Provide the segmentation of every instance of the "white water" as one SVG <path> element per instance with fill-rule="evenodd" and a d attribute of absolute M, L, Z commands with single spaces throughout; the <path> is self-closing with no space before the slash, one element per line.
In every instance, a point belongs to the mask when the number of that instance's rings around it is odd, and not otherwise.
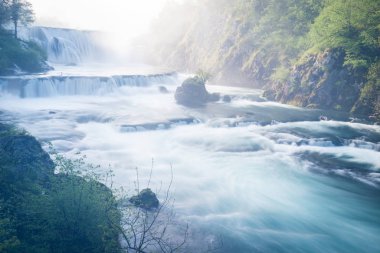
<path fill-rule="evenodd" d="M 40 27 L 32 27 L 30 28 L 24 28 L 20 30 L 20 37 L 26 40 L 30 40 L 35 42 L 43 48 L 48 53 L 48 61 L 55 64 L 67 64 L 74 65 L 95 60 L 104 59 L 106 53 L 100 42 L 101 35 L 99 32 L 87 31 L 80 31 L 71 29 Z"/>
<path fill-rule="evenodd" d="M 24 98 L 61 96 L 74 95 L 100 95 L 116 91 L 116 89 L 122 86 L 138 87 L 147 86 L 153 84 L 173 84 L 176 79 L 176 73 L 165 73 L 164 74 L 146 75 L 124 75 L 102 76 L 49 76 L 9 77 L 11 78 L 0 78 L 0 90 L 5 93 Z"/>
<path fill-rule="evenodd" d="M 16 86 L 4 88 L 0 103 L 3 120 L 12 121 L 25 128 L 42 141 L 50 141 L 58 150 L 71 156 L 79 151 L 87 156 L 92 163 L 100 164 L 107 169 L 110 164 L 116 173 L 116 184 L 134 188 L 136 166 L 140 169 L 141 184 L 147 183 L 152 159 L 154 159 L 153 188 L 158 188 L 161 182 L 166 186 L 170 177 L 170 163 L 174 171 L 173 193 L 176 199 L 175 208 L 179 219 L 190 223 L 196 245 L 203 245 L 221 235 L 223 242 L 222 252 L 380 252 L 380 159 L 379 152 L 380 126 L 344 122 L 345 116 L 331 113 L 297 108 L 264 101 L 259 98 L 260 91 L 233 88 L 215 87 L 208 88 L 232 96 L 232 103 L 216 103 L 200 109 L 188 109 L 175 104 L 173 93 L 181 78 L 147 79 L 144 85 L 129 85 L 129 81 L 122 79 L 117 86 L 110 76 L 103 84 L 98 77 L 77 77 L 72 79 L 65 77 L 63 83 L 52 81 L 55 77 L 28 80 L 24 86 L 26 98 L 21 99 Z M 164 85 L 169 89 L 169 94 L 161 94 L 158 89 L 159 85 Z M 332 121 L 318 121 L 319 115 L 327 115 Z"/>
<path fill-rule="evenodd" d="M 92 64 L 88 69 L 88 62 L 98 55 L 95 49 L 96 45 L 91 33 L 60 29 L 36 28 L 29 31 L 28 38 L 33 38 L 48 50 L 50 62 L 62 63 L 46 75 L 37 75 L 0 78 L 0 120 L 16 123 L 41 140 L 50 142 L 61 152 L 73 157 L 79 151 L 88 157 L 89 162 L 100 165 L 107 170 L 110 164 L 115 172 L 117 185 L 134 189 L 135 170 L 138 166 L 142 186 L 147 183 L 152 160 L 154 164 L 152 185 L 154 189 L 167 185 L 170 178 L 170 164 L 174 171 L 173 193 L 176 200 L 174 207 L 180 221 L 189 222 L 191 227 L 190 252 L 200 252 L 220 235 L 224 245 L 218 252 L 369 252 L 380 253 L 380 127 L 349 122 L 346 115 L 315 110 L 307 110 L 266 101 L 260 98 L 261 91 L 236 88 L 208 87 L 212 91 L 232 95 L 231 103 L 215 103 L 199 109 L 190 109 L 177 105 L 174 100 L 174 91 L 184 77 L 164 70 L 137 65 L 104 67 L 100 64 Z M 87 68 L 64 66 L 72 63 L 86 63 Z M 164 94 L 159 92 L 159 86 L 165 86 L 170 92 Z M 321 115 L 327 116 L 330 121 L 318 121 Z"/>

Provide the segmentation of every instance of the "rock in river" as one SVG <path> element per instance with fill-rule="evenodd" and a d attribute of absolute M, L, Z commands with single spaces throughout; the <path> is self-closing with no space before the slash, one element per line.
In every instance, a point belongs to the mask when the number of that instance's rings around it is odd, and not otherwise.
<path fill-rule="evenodd" d="M 139 194 L 130 198 L 130 202 L 137 207 L 139 207 L 148 210 L 155 208 L 157 208 L 159 205 L 159 200 L 158 200 L 156 195 L 151 189 L 147 188 L 142 190 L 141 190 Z"/>
<path fill-rule="evenodd" d="M 175 96 L 177 103 L 185 106 L 192 107 L 199 107 L 204 105 L 208 102 L 218 101 L 220 98 L 219 94 L 217 93 L 210 94 L 206 89 L 205 85 L 205 81 L 201 78 L 197 76 L 189 78 L 184 81 L 181 86 L 176 89 Z"/>

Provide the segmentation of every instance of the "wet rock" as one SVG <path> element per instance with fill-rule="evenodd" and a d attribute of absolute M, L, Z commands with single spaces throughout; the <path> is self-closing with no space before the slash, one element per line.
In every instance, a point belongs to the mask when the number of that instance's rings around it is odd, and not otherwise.
<path fill-rule="evenodd" d="M 229 103 L 231 102 L 231 97 L 228 95 L 224 95 L 222 100 L 224 101 L 222 102 Z"/>
<path fill-rule="evenodd" d="M 181 86 L 177 88 L 175 94 L 175 98 L 177 103 L 188 107 L 199 107 L 203 106 L 209 102 L 215 102 L 220 100 L 220 93 L 209 93 L 206 89 L 205 85 L 205 81 L 200 77 L 196 76 L 196 77 L 186 79 Z"/>
<path fill-rule="evenodd" d="M 184 81 L 181 86 L 176 89 L 175 96 L 176 102 L 179 104 L 190 107 L 199 107 L 205 104 L 209 101 L 209 94 L 206 89 L 205 87 L 205 83 L 201 78 L 197 77 L 192 77 L 194 78 L 189 78 Z"/>
<path fill-rule="evenodd" d="M 156 208 L 159 206 L 159 200 L 158 200 L 156 195 L 151 189 L 147 188 L 140 191 L 140 193 L 138 195 L 134 196 L 129 199 L 130 202 L 137 207 L 139 207 L 148 210 Z"/>
<path fill-rule="evenodd" d="M 169 93 L 168 89 L 164 86 L 159 86 L 159 92 L 165 94 Z"/>
<path fill-rule="evenodd" d="M 220 100 L 220 94 L 218 93 L 212 93 L 210 94 L 209 95 L 208 102 L 216 102 Z"/>

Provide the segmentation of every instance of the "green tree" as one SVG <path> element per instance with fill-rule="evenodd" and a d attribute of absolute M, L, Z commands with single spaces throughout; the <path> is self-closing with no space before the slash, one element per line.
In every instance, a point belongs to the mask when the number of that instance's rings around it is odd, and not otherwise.
<path fill-rule="evenodd" d="M 7 207 L 6 209 L 7 204 L 5 201 L 0 199 L 0 252 L 7 252 L 17 247 L 20 243 L 16 235 L 16 230 L 14 226 L 14 224 L 12 224 L 11 219 L 5 215 L 7 212 Z"/>
<path fill-rule="evenodd" d="M 0 0 L 0 30 L 2 29 L 4 24 L 6 24 L 9 20 L 10 16 L 9 7 L 9 0 Z"/>
<path fill-rule="evenodd" d="M 16 39 L 18 36 L 18 26 L 20 22 L 22 25 L 26 25 L 30 24 L 34 22 L 34 14 L 31 3 L 25 0 L 12 0 L 10 6 L 10 17 L 12 24 L 13 22 L 14 30 L 14 35 Z"/>
<path fill-rule="evenodd" d="M 370 63 L 377 59 L 380 54 L 380 44 L 379 40 L 380 34 L 380 1 L 376 0 L 331 0 L 326 2 L 326 6 L 321 13 L 312 27 L 310 34 L 311 43 L 318 48 L 323 50 L 329 48 L 344 48 L 346 55 L 346 64 L 350 64 L 354 66 L 363 66 L 368 67 Z"/>

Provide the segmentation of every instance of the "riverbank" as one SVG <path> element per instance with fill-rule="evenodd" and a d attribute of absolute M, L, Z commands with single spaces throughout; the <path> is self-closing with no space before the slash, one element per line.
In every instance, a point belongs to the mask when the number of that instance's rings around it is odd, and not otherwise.
<path fill-rule="evenodd" d="M 113 193 L 104 185 L 89 177 L 83 178 L 77 174 L 82 164 L 72 160 L 66 160 L 62 157 L 54 160 L 41 148 L 41 144 L 32 136 L 25 131 L 10 125 L 0 123 L 0 250 L 7 252 L 29 252 L 33 253 L 48 252 L 104 252 L 113 253 L 120 252 L 119 233 L 110 223 L 109 218 L 117 225 L 120 221 L 120 216 L 117 206 L 112 205 Z"/>

